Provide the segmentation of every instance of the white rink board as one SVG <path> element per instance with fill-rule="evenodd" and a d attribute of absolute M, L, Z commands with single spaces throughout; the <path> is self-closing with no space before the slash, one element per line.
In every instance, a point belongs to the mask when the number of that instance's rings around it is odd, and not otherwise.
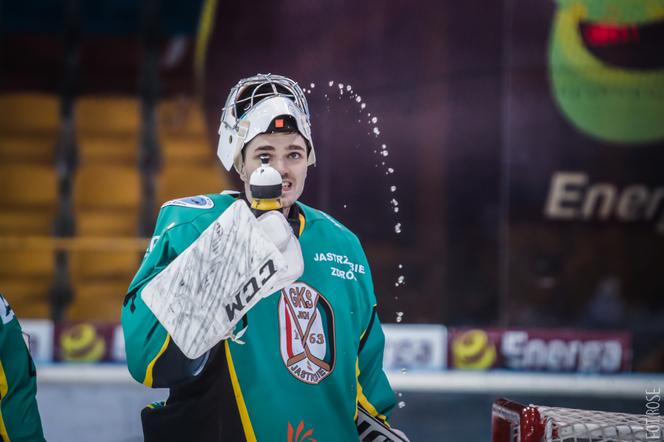
<path fill-rule="evenodd" d="M 493 371 L 487 372 L 465 371 L 442 371 L 438 372 L 414 371 L 403 373 L 399 371 L 389 371 L 388 376 L 393 389 L 401 391 L 432 392 L 480 393 L 484 394 L 499 393 L 527 394 L 555 396 L 571 395 L 603 397 L 641 398 L 646 390 L 664 386 L 664 375 L 646 374 L 596 375 Z M 114 364 L 84 365 L 69 364 L 38 365 L 38 379 L 40 384 L 74 384 L 137 385 L 128 372 L 126 366 Z"/>
<path fill-rule="evenodd" d="M 570 396 L 611 396 L 610 401 L 642 400 L 644 391 L 654 385 L 664 386 L 664 375 L 648 376 L 640 375 L 604 376 L 562 375 L 495 372 L 419 372 L 409 371 L 405 374 L 398 372 L 388 372 L 393 389 L 403 393 L 407 406 L 394 412 L 398 423 L 415 434 L 429 435 L 418 440 L 437 440 L 431 434 L 440 434 L 442 427 L 463 421 L 468 425 L 473 425 L 482 436 L 469 438 L 468 442 L 485 441 L 490 427 L 490 404 L 496 396 L 526 395 L 530 397 L 540 395 L 541 399 Z M 38 401 L 46 438 L 51 441 L 89 442 L 93 434 L 95 442 L 137 442 L 142 440 L 140 410 L 150 402 L 167 399 L 168 390 L 147 388 L 133 380 L 123 364 L 94 365 L 53 364 L 38 366 Z M 431 406 L 438 407 L 432 412 Z"/>

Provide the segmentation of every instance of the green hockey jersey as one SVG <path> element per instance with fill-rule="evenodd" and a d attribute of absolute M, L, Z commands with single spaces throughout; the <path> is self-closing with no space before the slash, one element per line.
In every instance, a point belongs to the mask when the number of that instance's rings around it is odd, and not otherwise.
<path fill-rule="evenodd" d="M 0 442 L 37 442 L 44 441 L 42 426 L 36 400 L 36 374 L 35 367 L 24 339 L 20 325 L 14 313 L 5 298 L 0 293 Z"/>
<path fill-rule="evenodd" d="M 248 327 L 240 343 L 226 340 L 197 360 L 187 359 L 173 343 L 168 334 L 141 299 L 141 289 L 195 240 L 237 197 L 223 194 L 211 194 L 171 201 L 162 206 L 152 240 L 141 265 L 129 289 L 121 312 L 129 371 L 136 380 L 150 387 L 170 387 L 170 395 L 165 404 L 155 404 L 142 411 L 145 440 L 175 440 L 179 437 L 193 437 L 192 440 L 304 441 L 349 441 L 358 439 L 355 423 L 358 403 L 384 422 L 396 401 L 382 367 L 384 337 L 376 312 L 376 303 L 370 269 L 359 241 L 354 234 L 329 215 L 300 203 L 292 207 L 288 218 L 299 238 L 305 264 L 304 273 L 296 282 L 260 301 L 238 324 L 236 331 Z"/>

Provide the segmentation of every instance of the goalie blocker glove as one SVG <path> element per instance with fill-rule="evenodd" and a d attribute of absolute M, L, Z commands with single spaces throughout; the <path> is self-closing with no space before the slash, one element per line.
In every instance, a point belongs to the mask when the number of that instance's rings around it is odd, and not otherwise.
<path fill-rule="evenodd" d="M 263 298 L 281 289 L 294 281 L 302 274 L 303 266 L 301 250 L 288 223 L 280 213 L 272 211 L 264 214 L 257 220 L 243 201 L 236 201 L 204 230 L 202 234 L 164 269 L 146 285 L 142 292 L 142 299 L 172 338 L 177 347 L 190 359 L 197 359 L 225 338 L 234 338 L 233 330 L 242 317 Z"/>

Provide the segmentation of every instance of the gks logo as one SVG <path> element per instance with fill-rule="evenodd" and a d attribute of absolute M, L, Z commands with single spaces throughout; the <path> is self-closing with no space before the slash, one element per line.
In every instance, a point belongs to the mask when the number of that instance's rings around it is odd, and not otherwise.
<path fill-rule="evenodd" d="M 287 287 L 282 289 L 278 309 L 280 329 L 280 349 L 283 361 L 291 374 L 301 381 L 311 384 L 318 384 L 333 371 L 335 362 L 335 340 L 334 317 L 331 305 L 322 295 L 306 283 L 297 282 Z"/>

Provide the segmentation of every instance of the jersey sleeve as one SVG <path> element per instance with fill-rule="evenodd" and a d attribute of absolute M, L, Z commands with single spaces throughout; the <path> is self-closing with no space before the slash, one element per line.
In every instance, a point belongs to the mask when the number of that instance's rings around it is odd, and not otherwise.
<path fill-rule="evenodd" d="M 178 208 L 166 207 L 160 211 L 155 232 L 138 271 L 130 285 L 123 304 L 121 319 L 125 342 L 125 349 L 129 371 L 133 378 L 149 387 L 171 387 L 187 381 L 200 373 L 208 358 L 208 353 L 195 360 L 188 359 L 173 342 L 170 336 L 141 298 L 142 289 L 180 253 L 196 239 L 200 233 L 192 223 L 188 222 L 178 224 L 173 213 Z"/>
<path fill-rule="evenodd" d="M 383 357 L 385 341 L 384 335 L 377 312 L 377 307 L 370 270 L 368 270 L 367 278 L 364 288 L 368 309 L 367 322 L 360 338 L 357 363 L 357 403 L 373 416 L 386 423 L 396 402 L 396 398 L 383 369 Z M 362 257 L 368 269 L 370 268 L 362 251 Z"/>
<path fill-rule="evenodd" d="M 362 406 L 374 417 L 386 422 L 396 402 L 395 396 L 383 368 L 384 335 L 374 306 L 369 327 L 361 339 L 358 360 L 358 404 Z"/>
<path fill-rule="evenodd" d="M 44 437 L 36 399 L 36 370 L 23 336 L 20 325 L 9 305 L 1 294 L 0 297 L 0 441 L 44 441 Z"/>

